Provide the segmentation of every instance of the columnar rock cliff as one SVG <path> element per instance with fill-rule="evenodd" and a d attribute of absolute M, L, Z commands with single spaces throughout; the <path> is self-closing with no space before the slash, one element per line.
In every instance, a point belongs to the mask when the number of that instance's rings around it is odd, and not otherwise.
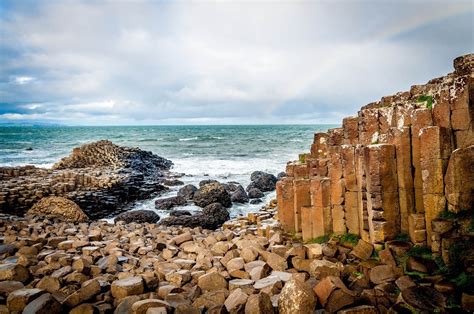
<path fill-rule="evenodd" d="M 124 210 L 131 201 L 150 197 L 154 193 L 159 192 L 167 188 L 158 183 L 165 177 L 173 162 L 137 148 L 120 147 L 108 141 L 98 141 L 75 148 L 70 156 L 64 158 L 53 166 L 53 169 L 43 169 L 32 166 L 16 167 L 0 167 L 0 212 L 21 215 L 42 198 L 48 196 L 62 196 L 70 199 L 77 203 L 92 219 L 102 218 L 119 213 Z"/>
<path fill-rule="evenodd" d="M 410 91 L 398 93 L 362 107 L 357 116 L 344 118 L 341 127 L 315 134 L 310 153 L 301 155 L 299 161 L 287 163 L 287 177 L 277 183 L 278 215 L 284 229 L 289 232 L 301 233 L 305 240 L 332 233 L 353 233 L 372 243 L 381 243 L 395 238 L 402 233 L 409 234 L 412 243 L 431 246 L 433 253 L 448 249 L 449 241 L 443 241 L 441 229 L 436 224 L 440 215 L 445 212 L 458 213 L 464 211 L 472 211 L 474 204 L 474 136 L 473 132 L 474 116 L 474 54 L 454 59 L 455 71 L 445 76 L 431 80 L 427 84 L 411 86 Z"/>

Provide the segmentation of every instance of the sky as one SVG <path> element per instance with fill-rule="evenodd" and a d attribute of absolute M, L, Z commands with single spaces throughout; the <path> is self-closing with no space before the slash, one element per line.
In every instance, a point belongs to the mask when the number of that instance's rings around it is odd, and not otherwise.
<path fill-rule="evenodd" d="M 335 0 L 331 1 L 160 1 L 121 0 L 115 1 L 69 0 L 0 0 L 0 123 L 38 122 L 77 125 L 227 124 L 301 124 L 340 123 L 343 117 L 356 114 L 363 105 L 453 71 L 452 62 L 455 57 L 474 52 L 474 1 Z"/>

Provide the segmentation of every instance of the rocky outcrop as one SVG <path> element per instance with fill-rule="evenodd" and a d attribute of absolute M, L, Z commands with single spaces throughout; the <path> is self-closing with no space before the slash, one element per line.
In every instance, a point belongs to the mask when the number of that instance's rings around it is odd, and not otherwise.
<path fill-rule="evenodd" d="M 474 207 L 474 160 L 473 156 L 474 146 L 474 54 L 457 58 L 454 62 L 455 71 L 446 76 L 434 79 L 423 85 L 412 86 L 410 91 L 398 93 L 362 107 L 357 116 L 345 118 L 340 128 L 331 129 L 324 133 L 316 133 L 309 153 L 300 155 L 300 161 L 287 163 L 286 177 L 282 177 L 277 186 L 279 218 L 285 230 L 302 234 L 305 240 L 333 233 L 339 234 L 350 233 L 358 235 L 367 242 L 380 244 L 393 239 L 400 234 L 408 234 L 412 242 L 418 245 L 428 245 L 436 254 L 440 254 L 455 240 L 469 240 L 469 232 L 461 231 L 442 234 L 436 231 L 433 222 L 446 212 L 453 214 L 465 211 L 471 211 Z"/>
<path fill-rule="evenodd" d="M 201 227 L 205 229 L 214 230 L 220 227 L 230 218 L 229 213 L 226 208 L 225 209 L 221 203 L 212 203 L 203 208 L 201 213 L 193 215 L 182 214 L 178 215 L 171 215 L 160 222 L 161 225 L 170 226 L 180 226 L 193 228 L 197 227 Z"/>
<path fill-rule="evenodd" d="M 116 222 L 122 221 L 126 223 L 133 223 L 131 222 L 140 223 L 155 223 L 159 221 L 160 219 L 159 215 L 152 211 L 148 210 L 136 210 L 134 211 L 130 211 L 123 213 L 119 214 L 114 220 Z"/>
<path fill-rule="evenodd" d="M 181 206 L 185 204 L 186 204 L 186 200 L 184 197 L 178 196 L 172 196 L 174 197 L 170 197 L 156 200 L 155 203 L 155 208 L 157 209 L 164 210 L 168 210 L 174 208 L 172 207 Z"/>
<path fill-rule="evenodd" d="M 275 191 L 276 183 L 278 180 L 274 175 L 260 171 L 254 171 L 251 175 L 251 182 L 247 187 L 247 191 L 249 191 L 254 188 L 258 189 L 263 192 Z"/>
<path fill-rule="evenodd" d="M 47 197 L 42 199 L 31 208 L 27 211 L 27 216 L 36 217 L 42 217 L 50 219 L 58 219 L 71 222 L 84 222 L 90 219 L 85 214 L 77 204 L 72 201 L 62 197 L 53 197 Z"/>
<path fill-rule="evenodd" d="M 42 198 L 49 196 L 61 196 L 73 201 L 92 219 L 96 219 L 115 215 L 127 209 L 130 203 L 138 199 L 148 198 L 167 189 L 158 182 L 168 176 L 168 171 L 172 163 L 168 160 L 137 148 L 120 147 L 108 141 L 100 141 L 79 147 L 74 149 L 72 154 L 54 165 L 53 169 L 43 169 L 30 166 L 12 168 L 8 167 L 0 167 L 0 212 L 20 215 L 24 213 Z"/>
<path fill-rule="evenodd" d="M 223 185 L 217 182 L 208 183 L 201 185 L 200 183 L 200 188 L 196 191 L 194 195 L 193 200 L 196 205 L 200 207 L 205 207 L 213 203 L 220 203 L 225 207 L 229 207 L 232 205 L 230 197 L 228 193 L 225 189 Z"/>

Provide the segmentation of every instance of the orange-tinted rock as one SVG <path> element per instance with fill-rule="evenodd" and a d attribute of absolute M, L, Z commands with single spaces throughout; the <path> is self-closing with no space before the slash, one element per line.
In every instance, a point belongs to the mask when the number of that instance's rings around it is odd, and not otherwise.
<path fill-rule="evenodd" d="M 450 157 L 445 177 L 445 193 L 448 204 L 448 209 L 453 212 L 458 212 L 464 209 L 474 208 L 474 145 L 464 148 L 456 149 Z"/>

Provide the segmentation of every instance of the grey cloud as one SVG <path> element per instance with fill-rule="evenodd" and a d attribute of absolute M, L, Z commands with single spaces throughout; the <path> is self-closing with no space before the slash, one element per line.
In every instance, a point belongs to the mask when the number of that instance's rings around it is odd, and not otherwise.
<path fill-rule="evenodd" d="M 361 105 L 450 71 L 452 58 L 472 51 L 472 29 L 467 27 L 473 18 L 472 4 L 468 1 L 338 1 L 259 3 L 231 3 L 128 1 L 53 1 L 31 2 L 12 2 L 0 19 L 1 41 L 0 58 L 0 120 L 19 119 L 40 119 L 73 123 L 99 124 L 104 123 L 242 123 L 339 122 L 340 117 L 353 114 Z"/>

